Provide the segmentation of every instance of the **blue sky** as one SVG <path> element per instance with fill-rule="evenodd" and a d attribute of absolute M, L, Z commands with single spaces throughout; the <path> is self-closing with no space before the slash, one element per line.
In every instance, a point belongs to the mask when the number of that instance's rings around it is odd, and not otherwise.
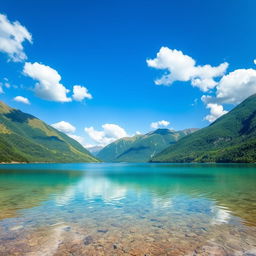
<path fill-rule="evenodd" d="M 16 20 L 24 27 L 32 37 L 33 44 L 29 42 L 28 37 L 20 44 L 25 48 L 21 51 L 28 57 L 17 61 L 12 58 L 5 48 L 0 46 L 0 79 L 3 93 L 0 95 L 0 99 L 12 106 L 34 115 L 50 124 L 66 121 L 77 129 L 69 132 L 83 138 L 83 144 L 104 144 L 125 133 L 116 127 L 101 127 L 105 124 L 114 124 L 123 128 L 128 135 L 132 135 L 139 131 L 143 133 L 152 130 L 151 123 L 163 120 L 170 122 L 169 128 L 179 129 L 208 126 L 209 122 L 228 111 L 249 95 L 256 92 L 255 70 L 256 44 L 255 18 L 256 2 L 252 0 L 217 0 L 213 1 L 181 0 L 102 1 L 47 1 L 19 1 L 7 0 L 1 2 L 0 13 L 6 15 L 9 23 L 13 25 Z M 59 83 L 72 92 L 66 95 L 73 101 L 63 102 L 54 100 L 35 91 L 35 84 L 39 82 L 33 63 L 38 63 L 40 68 L 49 67 L 61 76 Z M 87 97 L 80 101 L 71 98 L 74 84 L 87 88 Z M 171 72 L 171 77 L 167 78 L 166 85 L 156 85 L 154 81 Z M 28 99 L 31 104 L 26 104 L 13 100 L 17 96 L 22 96 Z M 162 57 L 155 59 L 162 48 Z M 26 62 L 32 65 L 25 71 Z M 56 81 L 51 76 L 49 72 L 49 81 Z M 94 127 L 90 130 L 84 131 L 85 127 Z M 206 94 L 205 100 L 200 99 Z M 149 64 L 148 59 L 154 61 Z M 105 136 L 111 140 L 104 140 Z M 233 87 L 234 81 L 238 84 Z M 210 66 L 202 68 L 205 64 Z M 88 94 L 93 96 L 89 99 Z"/>

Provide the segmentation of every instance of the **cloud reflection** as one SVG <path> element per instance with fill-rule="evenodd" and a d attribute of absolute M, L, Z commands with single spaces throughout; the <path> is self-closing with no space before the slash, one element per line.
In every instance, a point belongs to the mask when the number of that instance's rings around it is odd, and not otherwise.
<path fill-rule="evenodd" d="M 100 199 L 105 203 L 110 203 L 114 201 L 119 201 L 125 198 L 127 194 L 127 187 L 119 185 L 112 182 L 107 178 L 103 176 L 98 177 L 90 176 L 84 176 L 82 180 L 81 180 L 75 185 L 69 186 L 63 194 L 57 195 L 55 199 L 56 205 L 62 206 L 70 203 L 74 199 L 83 196 L 84 200 L 86 201 Z"/>

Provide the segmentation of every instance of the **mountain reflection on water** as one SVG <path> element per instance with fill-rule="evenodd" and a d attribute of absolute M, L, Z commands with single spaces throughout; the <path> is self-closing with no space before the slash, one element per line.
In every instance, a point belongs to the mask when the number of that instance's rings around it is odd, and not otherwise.
<path fill-rule="evenodd" d="M 15 216 L 17 210 L 29 208 L 39 205 L 44 201 L 54 199 L 56 206 L 65 205 L 75 200 L 82 199 L 91 204 L 95 201 L 99 201 L 103 204 L 111 204 L 118 206 L 122 205 L 128 200 L 133 198 L 135 205 L 137 200 L 144 197 L 150 197 L 150 206 L 160 208 L 175 208 L 175 205 L 181 200 L 202 200 L 209 201 L 209 211 L 218 208 L 217 214 L 221 218 L 228 219 L 230 214 L 241 218 L 244 223 L 248 225 L 256 225 L 256 169 L 254 165 L 190 165 L 174 164 L 170 165 L 140 164 L 113 164 L 84 165 L 82 164 L 57 165 L 38 164 L 36 165 L 20 165 L 22 169 L 17 169 L 12 165 L 0 170 L 0 199 L 1 211 L 0 218 Z"/>
<path fill-rule="evenodd" d="M 255 165 L 159 164 L 104 164 L 46 164 L 4 165 L 0 166 L 0 255 L 38 255 L 39 250 L 43 255 L 65 255 L 71 253 L 75 255 L 228 255 L 242 255 L 255 253 L 256 235 L 256 170 Z"/>

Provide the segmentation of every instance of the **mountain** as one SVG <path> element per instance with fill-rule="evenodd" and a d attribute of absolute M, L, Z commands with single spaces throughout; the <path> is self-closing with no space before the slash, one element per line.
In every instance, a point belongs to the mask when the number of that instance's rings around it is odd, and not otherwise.
<path fill-rule="evenodd" d="M 156 162 L 256 162 L 256 94 L 248 98 L 228 113 L 222 116 L 209 126 L 194 133 L 182 139 L 174 145 L 169 147 L 160 153 L 153 157 L 151 161 Z"/>
<path fill-rule="evenodd" d="M 33 116 L 16 109 L 11 108 L 2 102 L 0 102 L 0 162 L 97 162 L 98 160 L 94 157 L 82 146 L 79 143 L 63 133 L 62 133 Z"/>
<path fill-rule="evenodd" d="M 101 150 L 97 155 L 98 158 L 104 161 L 109 162 L 145 162 L 149 161 L 151 157 L 158 153 L 170 145 L 175 143 L 181 138 L 197 130 L 198 129 L 189 129 L 180 131 L 176 131 L 167 129 L 158 129 L 154 131 L 143 135 L 137 135 L 130 137 L 122 138 L 108 145 Z"/>
<path fill-rule="evenodd" d="M 119 139 L 111 143 L 102 149 L 96 156 L 100 159 L 107 162 L 119 162 L 118 157 L 129 149 L 133 143 L 135 143 L 138 139 L 142 137 L 144 135 L 136 135 L 132 137 L 127 137 Z"/>
<path fill-rule="evenodd" d="M 96 156 L 104 147 L 103 146 L 99 146 L 95 145 L 97 146 L 90 146 L 85 148 L 93 155 Z"/>

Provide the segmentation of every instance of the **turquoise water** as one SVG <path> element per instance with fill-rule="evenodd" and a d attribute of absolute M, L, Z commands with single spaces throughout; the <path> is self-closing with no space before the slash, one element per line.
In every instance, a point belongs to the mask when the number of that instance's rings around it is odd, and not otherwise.
<path fill-rule="evenodd" d="M 36 164 L 14 165 L 0 165 L 0 255 L 183 255 L 256 255 L 256 165 L 230 164 L 216 165 L 210 164 L 100 164 Z"/>

